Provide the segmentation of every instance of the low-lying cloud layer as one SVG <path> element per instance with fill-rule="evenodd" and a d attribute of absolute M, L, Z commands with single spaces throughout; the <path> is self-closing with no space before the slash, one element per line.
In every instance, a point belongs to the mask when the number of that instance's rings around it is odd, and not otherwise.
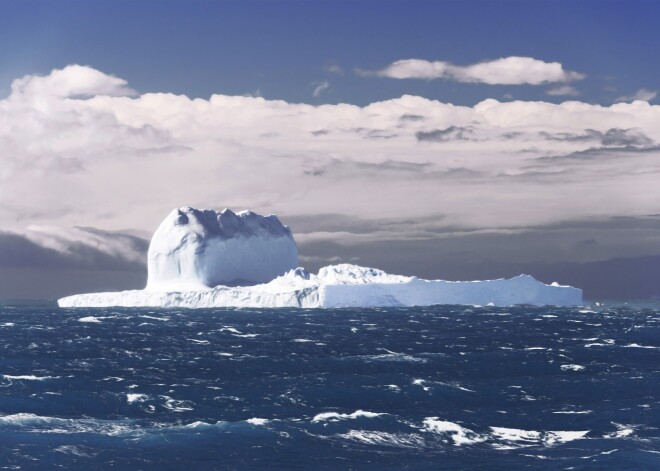
<path fill-rule="evenodd" d="M 623 217 L 641 221 L 660 213 L 660 108 L 642 100 L 603 106 L 574 101 L 559 103 L 485 100 L 473 106 L 458 106 L 408 95 L 362 107 L 348 104 L 314 106 L 247 96 L 213 95 L 207 100 L 163 93 L 137 93 L 123 80 L 85 66 L 70 66 L 45 76 L 28 76 L 14 81 L 11 94 L 0 103 L 0 227 L 39 247 L 61 252 L 57 237 L 74 240 L 83 233 L 58 234 L 58 227 L 86 226 L 116 231 L 129 228 L 149 234 L 172 208 L 184 205 L 216 208 L 251 209 L 263 213 L 276 213 L 291 223 L 302 246 L 361 246 L 397 242 L 399 248 L 433 250 L 468 233 L 531 234 L 537 227 L 559 227 L 576 223 L 595 224 Z M 568 81 L 580 78 L 557 64 L 535 68 L 523 78 L 506 73 L 482 75 L 504 83 L 539 83 Z M 592 259 L 645 254 L 623 249 L 635 230 L 620 229 L 614 242 Z M 125 261 L 132 258 L 106 242 L 95 241 L 103 252 Z M 488 246 L 477 240 L 472 247 L 477 258 L 488 254 Z M 641 245 L 651 254 L 658 234 L 654 230 Z M 594 239 L 598 248 L 610 233 L 605 229 L 583 239 Z M 482 76 L 481 69 L 468 67 L 466 82 Z M 329 249 L 325 258 L 359 256 L 349 250 L 336 255 Z M 544 247 L 527 241 L 520 249 L 534 259 L 535 255 L 524 247 Z M 341 214 L 342 224 L 327 224 Z M 405 266 L 405 254 L 400 255 L 399 267 Z M 50 228 L 27 230 L 27 226 L 46 226 Z M 322 256 L 308 251 L 306 257 Z"/>
<path fill-rule="evenodd" d="M 66 268 L 71 269 L 89 269 L 131 271 L 144 271 L 148 241 L 142 238 L 126 234 L 103 231 L 93 228 L 75 227 L 69 228 L 32 226 L 21 233 L 9 232 L 0 232 L 0 268 L 17 267 L 25 268 L 50 269 Z"/>
<path fill-rule="evenodd" d="M 51 299 L 78 292 L 140 288 L 144 287 L 146 276 L 146 256 L 148 240 L 130 235 L 80 227 L 65 228 L 57 227 L 30 227 L 20 233 L 0 231 L 0 299 L 38 298 Z"/>

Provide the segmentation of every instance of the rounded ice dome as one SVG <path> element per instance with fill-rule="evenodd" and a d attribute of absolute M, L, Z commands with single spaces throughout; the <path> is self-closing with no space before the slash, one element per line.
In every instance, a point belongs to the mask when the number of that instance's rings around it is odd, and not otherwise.
<path fill-rule="evenodd" d="M 289 228 L 283 225 L 275 215 L 264 216 L 248 211 L 235 213 L 227 208 L 220 212 L 206 209 L 201 210 L 183 206 L 172 211 L 159 226 L 152 237 L 148 253 L 148 275 L 147 290 L 180 291 L 206 289 L 221 285 L 248 285 L 268 282 L 292 269 L 297 268 L 297 247 Z"/>

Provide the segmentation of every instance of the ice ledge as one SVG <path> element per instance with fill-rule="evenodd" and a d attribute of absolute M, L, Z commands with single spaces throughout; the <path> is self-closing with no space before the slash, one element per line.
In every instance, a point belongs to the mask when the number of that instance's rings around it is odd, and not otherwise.
<path fill-rule="evenodd" d="M 521 275 L 513 278 L 481 281 L 457 281 L 429 280 L 388 274 L 380 270 L 344 264 L 323 267 L 316 276 L 300 268 L 292 270 L 268 283 L 258 285 L 231 287 L 217 285 L 214 289 L 174 291 L 142 290 L 81 294 L 58 299 L 59 307 L 168 307 L 201 308 L 234 307 L 269 308 L 288 307 L 311 308 L 412 306 L 423 306 L 443 304 L 507 306 L 524 304 L 531 305 L 575 306 L 582 304 L 582 290 L 570 286 L 546 285 L 528 275 Z"/>

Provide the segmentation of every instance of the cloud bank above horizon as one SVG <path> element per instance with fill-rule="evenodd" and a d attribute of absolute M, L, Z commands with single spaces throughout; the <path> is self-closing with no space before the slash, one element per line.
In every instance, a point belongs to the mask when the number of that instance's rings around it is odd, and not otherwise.
<path fill-rule="evenodd" d="M 71 239 L 74 247 L 79 234 L 42 228 L 40 239 L 29 226 L 90 226 L 112 231 L 131 229 L 146 237 L 172 208 L 182 206 L 243 209 L 279 214 L 285 223 L 293 220 L 298 243 L 311 248 L 325 242 L 333 247 L 401 241 L 426 247 L 458 238 L 532 233 L 542 227 L 596 226 L 621 217 L 642 221 L 660 214 L 660 127 L 660 107 L 647 102 L 655 97 L 649 93 L 631 97 L 635 101 L 603 106 L 576 101 L 560 103 L 485 100 L 472 106 L 458 106 L 411 95 L 361 106 L 348 104 L 312 105 L 248 96 L 213 95 L 206 100 L 165 93 L 138 93 L 124 80 L 87 66 L 71 65 L 44 76 L 31 75 L 14 80 L 10 95 L 0 101 L 0 217 L 4 230 L 46 247 L 45 241 Z M 467 67 L 464 77 L 524 83 L 568 82 L 579 77 L 551 63 L 547 71 L 535 68 L 526 76 Z M 643 232 L 618 230 L 619 239 L 609 241 L 608 252 L 615 255 L 631 232 L 637 234 L 640 250 L 659 245 L 659 229 L 654 226 Z M 118 248 L 97 243 L 105 254 Z M 594 259 L 605 257 L 605 251 L 589 252 Z M 501 71 L 502 64 L 480 63 Z"/>

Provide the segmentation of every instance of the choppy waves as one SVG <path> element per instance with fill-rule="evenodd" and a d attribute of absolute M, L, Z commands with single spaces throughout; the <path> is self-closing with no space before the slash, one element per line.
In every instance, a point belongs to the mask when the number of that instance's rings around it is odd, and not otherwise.
<path fill-rule="evenodd" d="M 660 316 L 655 309 L 580 309 L 461 307 L 355 310 L 210 310 L 204 311 L 129 309 L 63 310 L 43 308 L 1 307 L 0 318 L 0 467 L 12 469 L 93 469 L 97 468 L 138 469 L 264 468 L 269 469 L 487 469 L 536 468 L 651 469 L 660 465 L 660 420 L 657 413 L 660 370 Z"/>

